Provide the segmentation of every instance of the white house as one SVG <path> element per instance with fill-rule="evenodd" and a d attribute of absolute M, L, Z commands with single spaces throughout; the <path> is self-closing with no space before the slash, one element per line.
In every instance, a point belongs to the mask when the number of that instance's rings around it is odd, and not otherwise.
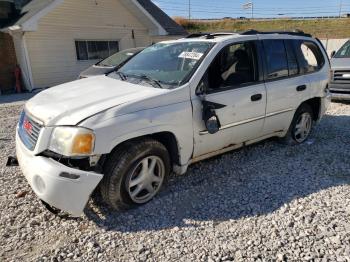
<path fill-rule="evenodd" d="M 7 24 L 2 23 L 2 32 L 11 35 L 17 60 L 22 71 L 23 81 L 27 90 L 31 90 L 35 88 L 45 88 L 76 79 L 79 73 L 102 58 L 120 50 L 133 47 L 144 46 L 165 39 L 179 37 L 186 35 L 186 31 L 149 0 L 17 0 L 23 3 L 16 19 L 10 19 Z M 16 2 L 16 0 L 7 0 L 7 2 Z"/>

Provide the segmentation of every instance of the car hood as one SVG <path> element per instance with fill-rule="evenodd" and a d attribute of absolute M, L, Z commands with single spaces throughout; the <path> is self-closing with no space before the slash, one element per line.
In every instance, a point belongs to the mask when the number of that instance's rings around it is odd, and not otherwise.
<path fill-rule="evenodd" d="M 125 82 L 104 76 L 97 76 L 67 83 L 48 89 L 38 94 L 27 102 L 25 107 L 27 112 L 37 119 L 42 121 L 46 126 L 61 125 L 75 125 L 93 115 L 122 104 L 154 96 L 166 91 L 157 88 Z"/>
<path fill-rule="evenodd" d="M 350 58 L 334 58 L 332 59 L 331 60 L 331 68 L 334 69 L 349 69 L 350 71 Z"/>

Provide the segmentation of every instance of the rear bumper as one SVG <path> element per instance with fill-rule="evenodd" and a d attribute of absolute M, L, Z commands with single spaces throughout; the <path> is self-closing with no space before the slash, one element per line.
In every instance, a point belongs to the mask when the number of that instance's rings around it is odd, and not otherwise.
<path fill-rule="evenodd" d="M 97 173 L 74 169 L 66 166 L 50 158 L 40 156 L 36 156 L 24 146 L 17 133 L 16 138 L 16 152 L 19 164 L 24 175 L 35 193 L 40 199 L 57 208 L 67 212 L 74 216 L 80 216 L 82 213 L 91 194 L 101 180 L 103 175 Z M 76 179 L 72 179 L 60 176 L 62 173 L 73 174 Z"/>

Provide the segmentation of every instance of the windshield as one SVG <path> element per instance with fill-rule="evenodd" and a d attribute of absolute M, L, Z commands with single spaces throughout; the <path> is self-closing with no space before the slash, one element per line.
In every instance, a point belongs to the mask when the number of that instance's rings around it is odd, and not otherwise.
<path fill-rule="evenodd" d="M 334 57 L 337 58 L 349 58 L 350 56 L 350 41 L 349 41 L 345 43 L 338 51 L 335 55 Z"/>
<path fill-rule="evenodd" d="M 114 67 L 118 66 L 145 48 L 135 48 L 133 49 L 128 49 L 114 54 L 96 64 L 96 65 L 101 66 L 110 67 Z"/>
<path fill-rule="evenodd" d="M 182 42 L 180 43 L 159 43 L 147 48 L 135 56 L 133 58 L 120 68 L 119 72 L 124 75 L 127 79 L 130 77 L 138 77 L 142 76 L 162 84 L 176 86 L 182 84 L 187 77 L 191 75 L 202 59 L 213 45 L 213 43 L 205 42 Z"/>

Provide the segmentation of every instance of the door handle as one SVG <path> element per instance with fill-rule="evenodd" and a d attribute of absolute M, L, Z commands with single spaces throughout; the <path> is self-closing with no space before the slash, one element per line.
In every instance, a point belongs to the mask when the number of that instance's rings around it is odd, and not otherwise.
<path fill-rule="evenodd" d="M 255 102 L 253 101 L 258 101 L 262 99 L 262 94 L 256 94 L 251 96 L 251 101 L 252 101 Z"/>
<path fill-rule="evenodd" d="M 307 86 L 305 85 L 301 85 L 296 88 L 296 89 L 298 92 L 306 90 Z"/>

